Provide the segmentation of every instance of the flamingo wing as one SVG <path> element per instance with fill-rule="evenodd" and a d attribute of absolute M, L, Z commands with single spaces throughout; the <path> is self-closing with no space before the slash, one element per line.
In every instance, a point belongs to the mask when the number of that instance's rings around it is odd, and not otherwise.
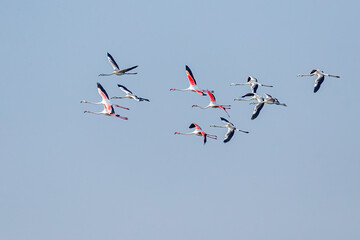
<path fill-rule="evenodd" d="M 127 94 L 128 95 L 132 95 L 132 92 L 124 86 L 119 84 L 117 85 L 120 89 L 121 90 Z"/>
<path fill-rule="evenodd" d="M 233 130 L 235 129 L 232 129 L 228 128 L 228 130 L 226 134 L 225 135 L 224 141 L 222 142 L 226 143 L 230 141 L 233 136 L 235 131 Z"/>
<path fill-rule="evenodd" d="M 98 91 L 101 96 L 103 99 L 104 101 L 104 99 L 109 100 L 109 97 L 107 93 L 100 83 L 97 83 Z"/>
<path fill-rule="evenodd" d="M 222 117 L 220 117 L 221 121 L 223 121 L 225 123 L 233 125 L 233 124 L 226 119 Z"/>
<path fill-rule="evenodd" d="M 202 133 L 203 139 L 204 141 L 204 145 L 207 141 L 207 134 L 203 132 Z"/>
<path fill-rule="evenodd" d="M 215 96 L 208 90 L 206 90 L 207 94 L 209 95 L 211 103 L 212 102 L 216 102 Z"/>
<path fill-rule="evenodd" d="M 320 75 L 315 81 L 314 89 L 314 93 L 316 93 L 320 88 L 320 87 L 324 80 L 324 75 Z"/>
<path fill-rule="evenodd" d="M 112 54 L 107 53 L 107 55 L 108 59 L 114 70 L 119 70 L 119 68 L 116 62 L 112 56 L 110 55 Z"/>
<path fill-rule="evenodd" d="M 240 98 L 249 97 L 251 96 L 252 97 L 256 94 L 252 93 L 248 93 L 244 95 Z"/>
<path fill-rule="evenodd" d="M 264 105 L 264 104 L 265 103 L 261 102 L 259 103 L 255 106 L 251 119 L 252 120 L 254 120 L 259 114 Z"/>
<path fill-rule="evenodd" d="M 120 72 L 125 73 L 129 71 L 138 67 L 138 65 L 131 67 L 121 70 Z M 131 74 L 135 74 L 137 73 L 133 73 Z"/>
<path fill-rule="evenodd" d="M 190 123 L 192 124 L 188 127 L 191 128 L 197 128 L 195 129 L 201 130 L 201 128 L 195 123 Z"/>
<path fill-rule="evenodd" d="M 195 79 L 190 68 L 186 65 L 185 68 L 186 66 L 186 73 L 190 83 L 190 85 L 195 85 L 197 84 Z"/>

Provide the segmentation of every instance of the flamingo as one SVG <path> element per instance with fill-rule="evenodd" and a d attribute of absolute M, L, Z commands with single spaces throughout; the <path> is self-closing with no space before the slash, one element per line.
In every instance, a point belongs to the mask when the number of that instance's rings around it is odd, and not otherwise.
<path fill-rule="evenodd" d="M 252 90 L 252 93 L 256 93 L 258 88 L 258 86 L 270 87 L 274 87 L 270 85 L 266 85 L 259 83 L 257 79 L 251 76 L 248 76 L 248 81 L 245 83 L 231 83 L 231 86 L 246 85 L 250 85 Z"/>
<path fill-rule="evenodd" d="M 223 121 L 226 125 L 224 126 L 210 125 L 210 127 L 225 128 L 227 128 L 228 129 L 223 142 L 226 143 L 230 141 L 234 134 L 235 130 L 238 131 L 248 134 L 249 133 L 248 131 L 244 131 L 236 128 L 233 124 L 226 119 L 221 117 L 220 116 L 221 121 Z"/>
<path fill-rule="evenodd" d="M 117 85 L 120 89 L 121 90 L 126 93 L 126 95 L 122 97 L 111 97 L 111 99 L 119 99 L 128 98 L 133 99 L 139 102 L 140 101 L 148 101 L 149 103 L 149 99 L 142 98 L 135 95 L 128 89 L 124 86 L 119 84 Z"/>
<path fill-rule="evenodd" d="M 109 61 L 112 66 L 114 71 L 112 73 L 108 74 L 99 74 L 99 76 L 109 76 L 114 74 L 120 76 L 126 74 L 138 74 L 136 73 L 126 73 L 129 71 L 138 67 L 138 65 L 128 68 L 120 70 L 120 69 L 117 64 L 113 57 L 108 53 L 107 52 L 107 56 Z"/>
<path fill-rule="evenodd" d="M 121 115 L 115 115 L 115 113 L 113 107 L 113 106 L 124 109 L 129 110 L 129 108 L 124 107 L 114 104 L 110 101 L 107 93 L 100 83 L 97 83 L 98 92 L 102 98 L 102 101 L 98 102 L 91 102 L 84 100 L 83 100 L 79 103 L 86 103 L 98 105 L 100 104 L 104 105 L 104 110 L 101 112 L 92 112 L 87 110 L 83 112 L 85 113 L 102 114 L 106 115 L 113 116 L 114 116 L 127 120 L 128 118 L 120 116 Z"/>
<path fill-rule="evenodd" d="M 120 118 L 124 120 L 128 120 L 128 118 L 127 117 L 123 117 L 117 114 L 116 115 L 114 109 L 111 105 L 111 111 L 109 111 L 107 105 L 104 105 L 104 108 L 102 112 L 92 112 L 88 110 L 85 110 L 84 113 L 100 114 L 106 115 L 108 116 L 112 116 Z"/>
<path fill-rule="evenodd" d="M 265 93 L 265 100 L 264 98 L 257 95 L 256 94 L 254 95 L 257 101 L 258 101 L 257 103 L 255 102 L 249 103 L 252 104 L 257 104 L 254 109 L 253 114 L 251 119 L 253 120 L 254 119 L 258 116 L 265 103 L 270 104 L 272 104 L 284 106 L 286 107 L 287 105 L 283 103 L 280 103 L 277 98 L 272 97 L 270 94 Z"/>
<path fill-rule="evenodd" d="M 206 91 L 210 98 L 210 102 L 208 106 L 204 107 L 203 107 L 196 105 L 192 105 L 192 107 L 198 107 L 202 109 L 213 108 L 218 108 L 222 109 L 226 112 L 229 117 L 230 117 L 227 111 L 226 110 L 226 109 L 230 109 L 231 107 L 231 105 L 220 105 L 216 104 L 216 100 L 214 95 L 208 90 L 206 90 Z"/>
<path fill-rule="evenodd" d="M 192 135 L 201 136 L 203 137 L 204 145 L 207 141 L 207 137 L 217 140 L 217 136 L 216 135 L 212 135 L 208 134 L 203 131 L 202 130 L 196 123 L 190 123 L 192 124 L 188 127 L 191 129 L 191 128 L 195 128 L 194 132 L 186 133 L 175 132 L 174 134 L 183 135 Z"/>
<path fill-rule="evenodd" d="M 203 96 L 207 96 L 206 95 L 204 92 L 204 90 L 202 90 L 198 87 L 194 77 L 190 68 L 186 65 L 185 65 L 187 77 L 188 77 L 190 85 L 188 88 L 184 89 L 179 89 L 171 88 L 170 91 L 191 91 L 196 92 L 201 95 Z"/>
<path fill-rule="evenodd" d="M 317 77 L 315 81 L 314 89 L 314 93 L 315 93 L 319 90 L 321 85 L 323 82 L 325 78 L 325 76 L 337 78 L 340 78 L 340 76 L 333 75 L 327 74 L 322 71 L 321 71 L 318 69 L 314 69 L 309 73 L 311 74 L 300 74 L 296 76 L 300 77 L 309 76 L 317 75 Z"/>

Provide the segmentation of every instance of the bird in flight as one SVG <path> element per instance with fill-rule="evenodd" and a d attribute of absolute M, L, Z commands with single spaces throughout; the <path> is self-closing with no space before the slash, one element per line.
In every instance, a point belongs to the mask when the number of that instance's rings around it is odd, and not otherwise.
<path fill-rule="evenodd" d="M 277 98 L 275 98 L 270 95 L 266 93 L 265 94 L 265 99 L 262 97 L 256 94 L 253 94 L 253 96 L 257 101 L 258 102 L 253 102 L 249 104 L 256 104 L 256 105 L 253 112 L 251 119 L 254 120 L 259 114 L 265 103 L 270 104 L 280 105 L 283 106 L 287 106 L 286 104 L 282 103 L 279 102 Z"/>
<path fill-rule="evenodd" d="M 189 87 L 185 89 L 181 89 L 171 88 L 170 91 L 192 91 L 197 93 L 203 96 L 207 96 L 206 95 L 203 90 L 198 87 L 195 79 L 190 68 L 186 65 L 185 68 L 186 68 L 186 72 L 190 85 Z"/>
<path fill-rule="evenodd" d="M 202 136 L 204 144 L 207 142 L 207 138 L 215 139 L 216 141 L 217 137 L 216 135 L 212 135 L 208 134 L 203 131 L 202 130 L 196 123 L 190 123 L 192 124 L 188 127 L 191 129 L 194 128 L 196 129 L 192 132 L 188 133 L 175 132 L 174 134 L 183 135 L 191 135 Z"/>
<path fill-rule="evenodd" d="M 226 112 L 229 117 L 230 117 L 227 111 L 226 110 L 226 109 L 230 109 L 231 107 L 231 105 L 222 105 L 216 104 L 216 100 L 214 95 L 208 90 L 206 90 L 206 91 L 210 98 L 210 102 L 207 107 L 203 107 L 196 105 L 192 105 L 192 107 L 198 107 L 202 109 L 213 108 L 218 108 L 222 109 Z"/>
<path fill-rule="evenodd" d="M 248 81 L 245 83 L 231 83 L 231 86 L 246 85 L 250 85 L 252 92 L 252 93 L 256 93 L 258 88 L 258 86 L 270 87 L 274 87 L 270 85 L 267 85 L 259 83 L 257 79 L 251 76 L 248 76 Z"/>
<path fill-rule="evenodd" d="M 125 86 L 118 84 L 118 86 L 126 95 L 122 97 L 111 97 L 111 99 L 119 99 L 128 98 L 133 99 L 139 102 L 141 101 L 145 101 L 150 102 L 149 99 L 142 98 L 135 95 L 128 89 Z"/>
<path fill-rule="evenodd" d="M 123 107 L 112 103 L 109 99 L 109 97 L 107 93 L 100 83 L 97 83 L 98 92 L 102 98 L 102 101 L 98 102 L 91 102 L 84 100 L 83 100 L 79 103 L 86 103 L 100 105 L 100 104 L 104 105 L 104 108 L 102 112 L 92 112 L 88 110 L 85 110 L 84 113 L 103 114 L 109 116 L 114 116 L 125 120 L 129 120 L 128 119 L 127 117 L 123 117 L 119 115 L 115 114 L 115 112 L 113 106 L 127 110 L 129 110 L 129 108 Z"/>
<path fill-rule="evenodd" d="M 123 69 L 120 70 L 120 69 L 117 64 L 113 57 L 108 53 L 107 52 L 107 56 L 109 61 L 113 68 L 113 72 L 108 74 L 99 74 L 99 76 L 106 76 L 115 75 L 113 74 L 120 76 L 126 74 L 138 74 L 136 73 L 129 73 L 127 72 L 138 67 L 138 65 L 129 68 Z"/>
<path fill-rule="evenodd" d="M 315 81 L 314 89 L 314 93 L 315 93 L 319 90 L 322 83 L 324 82 L 325 76 L 337 78 L 340 78 L 340 76 L 333 75 L 327 74 L 322 71 L 321 71 L 318 69 L 314 69 L 309 73 L 311 74 L 300 74 L 296 76 L 300 77 L 309 76 L 317 75 L 317 77 Z"/>
<path fill-rule="evenodd" d="M 226 119 L 221 117 L 220 116 L 221 121 L 225 123 L 227 125 L 222 126 L 212 125 L 210 125 L 210 127 L 225 128 L 227 128 L 227 134 L 226 132 L 224 140 L 223 142 L 226 143 L 230 141 L 233 136 L 235 131 L 239 131 L 247 134 L 249 133 L 248 131 L 244 131 L 236 128 L 233 124 Z"/>

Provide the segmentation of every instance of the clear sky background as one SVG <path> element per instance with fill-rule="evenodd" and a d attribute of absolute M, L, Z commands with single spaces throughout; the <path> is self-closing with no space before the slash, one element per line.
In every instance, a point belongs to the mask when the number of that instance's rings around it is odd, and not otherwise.
<path fill-rule="evenodd" d="M 360 22 L 358 1 L 191 1 L 53 1 L 5 1 L 0 8 L 1 39 L 0 50 L 2 100 L 0 170 L 0 240 L 125 239 L 129 240 L 238 239 L 311 240 L 360 239 L 360 193 L 359 102 Z M 237 132 L 228 144 L 221 142 L 226 130 L 209 128 L 211 124 L 221 125 L 220 117 L 227 117 L 220 109 L 192 109 L 193 104 L 207 106 L 209 99 L 190 92 L 169 92 L 170 88 L 185 88 L 189 86 L 185 71 L 185 64 L 190 66 L 200 87 L 214 90 L 218 103 L 232 105 L 229 120 L 241 129 L 250 131 L 248 135 Z M 151 102 L 137 102 L 126 99 L 115 101 L 131 111 L 116 110 L 119 114 L 129 117 L 128 121 L 110 117 L 84 114 L 84 110 L 101 111 L 103 107 L 87 104 L 79 104 L 81 100 L 100 101 L 95 82 L 100 82 L 111 96 L 123 94 L 115 84 L 123 84 L 139 96 L 149 98 Z M 267 91 L 289 107 L 266 105 L 256 120 L 250 120 L 253 106 L 232 100 L 250 91 L 247 86 L 231 87 L 231 82 L 245 82 L 249 74 L 275 88 L 259 88 L 260 95 Z M 112 70 L 105 53 L 110 51 L 121 68 L 137 65 L 138 75 L 97 77 Z M 309 73 L 315 67 L 331 74 L 340 75 L 341 79 L 327 78 L 318 93 L 312 93 L 315 77 L 297 78 L 297 74 Z M 187 132 L 191 122 L 197 122 L 206 132 L 219 136 L 217 141 L 210 139 L 204 147 L 201 137 L 173 135 L 175 131 Z"/>

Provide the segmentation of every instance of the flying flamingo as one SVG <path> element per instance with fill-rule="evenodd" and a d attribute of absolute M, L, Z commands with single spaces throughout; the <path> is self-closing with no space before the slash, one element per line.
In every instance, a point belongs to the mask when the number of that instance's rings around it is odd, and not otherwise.
<path fill-rule="evenodd" d="M 300 77 L 309 76 L 317 75 L 317 77 L 315 81 L 314 89 L 314 93 L 315 93 L 319 90 L 321 85 L 323 82 L 325 78 L 325 76 L 337 78 L 340 78 L 340 76 L 333 75 L 327 74 L 326 74 L 318 69 L 315 69 L 311 71 L 310 74 L 300 74 L 296 76 Z"/>
<path fill-rule="evenodd" d="M 171 88 L 170 91 L 191 91 L 196 92 L 201 95 L 203 96 L 207 96 L 206 95 L 204 92 L 204 90 L 202 90 L 198 87 L 194 77 L 190 68 L 186 65 L 185 64 L 186 69 L 186 73 L 189 80 L 190 86 L 188 88 L 184 89 L 179 89 Z"/>
<path fill-rule="evenodd" d="M 208 90 L 206 90 L 206 91 L 210 98 L 210 102 L 208 106 L 204 107 L 203 107 L 196 105 L 191 106 L 194 107 L 198 107 L 202 109 L 213 108 L 220 108 L 224 110 L 227 114 L 230 117 L 227 111 L 226 110 L 226 109 L 230 109 L 231 105 L 220 105 L 216 104 L 216 100 L 214 95 Z"/>
<path fill-rule="evenodd" d="M 115 115 L 115 113 L 113 107 L 113 106 L 124 109 L 129 110 L 129 108 L 124 107 L 114 104 L 110 103 L 112 102 L 110 101 L 107 93 L 100 83 L 97 83 L 98 92 L 102 98 L 102 101 L 98 102 L 91 102 L 84 100 L 83 100 L 79 103 L 86 103 L 99 105 L 100 104 L 104 105 L 104 110 L 101 112 L 92 112 L 87 110 L 83 112 L 85 113 L 102 114 L 110 116 L 114 116 L 127 120 L 128 118 L 120 116 L 121 115 Z"/>
<path fill-rule="evenodd" d="M 251 76 L 248 76 L 248 81 L 245 83 L 231 83 L 231 86 L 246 85 L 250 85 L 252 90 L 252 93 L 256 93 L 258 88 L 258 86 L 270 87 L 274 87 L 270 85 L 266 85 L 259 83 L 257 79 Z"/>
<path fill-rule="evenodd" d="M 191 128 L 195 128 L 195 130 L 194 131 L 189 133 L 184 133 L 176 132 L 173 134 L 186 135 L 192 135 L 201 136 L 203 137 L 204 145 L 207 141 L 207 137 L 212 138 L 210 139 L 215 139 L 216 141 L 217 137 L 216 135 L 212 135 L 208 134 L 203 131 L 202 130 L 197 124 L 193 123 L 190 123 L 192 124 L 188 127 Z"/>
<path fill-rule="evenodd" d="M 226 143 L 230 141 L 234 134 L 235 130 L 238 131 L 245 133 L 249 133 L 248 131 L 244 131 L 236 128 L 233 124 L 226 119 L 221 117 L 220 116 L 221 121 L 223 121 L 226 125 L 224 126 L 210 125 L 210 127 L 225 128 L 229 129 L 228 130 L 226 134 L 223 142 Z"/>
<path fill-rule="evenodd" d="M 138 67 L 138 65 L 128 68 L 120 70 L 120 69 L 117 64 L 113 57 L 108 53 L 107 52 L 107 56 L 109 61 L 112 66 L 114 71 L 112 73 L 108 74 L 99 74 L 99 76 L 109 76 L 114 74 L 120 76 L 126 74 L 138 74 L 136 73 L 126 73 L 129 71 Z"/>
<path fill-rule="evenodd" d="M 128 98 L 133 99 L 139 102 L 140 101 L 148 101 L 149 103 L 149 99 L 142 98 L 135 95 L 128 89 L 125 86 L 118 84 L 119 89 L 126 93 L 126 95 L 122 97 L 111 97 L 111 99 L 119 99 Z"/>
<path fill-rule="evenodd" d="M 270 95 L 266 93 L 265 94 L 265 100 L 264 98 L 257 95 L 256 94 L 254 95 L 257 101 L 258 101 L 257 103 L 255 102 L 249 103 L 252 104 L 257 104 L 254 109 L 253 114 L 251 119 L 253 120 L 254 119 L 258 116 L 265 103 L 270 104 L 272 104 L 284 106 L 286 107 L 287 105 L 283 103 L 280 103 L 277 98 L 275 98 Z"/>

